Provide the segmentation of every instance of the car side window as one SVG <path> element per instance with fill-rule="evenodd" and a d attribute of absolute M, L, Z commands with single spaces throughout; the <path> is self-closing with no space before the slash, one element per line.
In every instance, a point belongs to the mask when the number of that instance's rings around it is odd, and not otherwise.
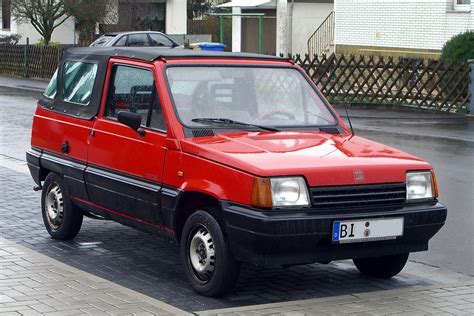
<path fill-rule="evenodd" d="M 116 46 L 126 46 L 127 36 L 123 36 L 113 45 Z"/>
<path fill-rule="evenodd" d="M 110 84 L 105 115 L 110 118 L 117 118 L 118 112 L 123 111 L 137 113 L 141 115 L 141 125 L 162 131 L 166 131 L 166 126 L 163 114 L 155 84 L 153 75 L 151 71 L 147 69 L 133 67 L 120 65 L 116 65 L 113 69 L 113 76 Z"/>
<path fill-rule="evenodd" d="M 58 70 L 56 70 L 51 79 L 43 94 L 46 97 L 50 99 L 54 99 L 57 93 L 57 74 Z"/>
<path fill-rule="evenodd" d="M 151 45 L 149 46 L 163 46 L 172 47 L 174 43 L 164 36 L 159 34 L 148 34 L 150 38 L 151 42 Z"/>
<path fill-rule="evenodd" d="M 93 63 L 74 61 L 68 61 L 64 62 L 63 73 L 63 84 L 62 95 L 64 101 L 86 106 L 90 103 L 92 95 L 95 79 L 97 74 L 98 66 L 97 64 Z"/>
<path fill-rule="evenodd" d="M 128 46 L 150 46 L 149 40 L 147 34 L 143 33 L 138 33 L 140 34 L 134 34 L 128 35 Z"/>

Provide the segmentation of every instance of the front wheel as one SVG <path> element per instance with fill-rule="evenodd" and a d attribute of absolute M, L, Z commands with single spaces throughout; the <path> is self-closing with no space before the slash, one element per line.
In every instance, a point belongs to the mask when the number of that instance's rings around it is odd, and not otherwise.
<path fill-rule="evenodd" d="M 62 177 L 55 173 L 50 173 L 46 178 L 43 185 L 42 196 L 42 215 L 45 227 L 52 238 L 62 240 L 68 240 L 74 238 L 78 233 L 82 225 L 83 215 L 81 211 L 72 205 L 67 189 Z"/>
<path fill-rule="evenodd" d="M 221 296 L 230 290 L 234 287 L 238 279 L 240 268 L 240 264 L 234 260 L 225 240 L 223 232 L 219 224 L 214 217 L 204 211 L 197 211 L 188 218 L 184 226 L 181 241 L 181 256 L 186 276 L 193 289 L 199 294 L 206 296 L 216 297 Z"/>
<path fill-rule="evenodd" d="M 402 271 L 408 259 L 409 255 L 408 253 L 398 255 L 377 257 L 373 258 L 363 258 L 353 259 L 354 264 L 360 272 L 369 276 L 380 278 L 390 278 L 396 275 Z"/>

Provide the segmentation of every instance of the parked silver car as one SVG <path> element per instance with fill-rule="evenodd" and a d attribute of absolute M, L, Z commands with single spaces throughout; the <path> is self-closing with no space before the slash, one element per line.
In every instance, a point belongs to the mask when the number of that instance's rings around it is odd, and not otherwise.
<path fill-rule="evenodd" d="M 147 46 L 170 47 L 172 48 L 181 46 L 163 33 L 151 31 L 136 31 L 134 32 L 106 33 L 89 45 L 91 47 L 95 47 L 126 46 Z"/>

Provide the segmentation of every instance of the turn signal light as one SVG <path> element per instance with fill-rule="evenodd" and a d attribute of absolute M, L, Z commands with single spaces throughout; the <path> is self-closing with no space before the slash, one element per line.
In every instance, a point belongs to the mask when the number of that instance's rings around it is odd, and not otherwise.
<path fill-rule="evenodd" d="M 433 185 L 433 195 L 436 200 L 439 196 L 438 185 L 436 176 L 433 170 L 431 170 L 432 179 Z"/>
<path fill-rule="evenodd" d="M 264 178 L 255 177 L 253 182 L 252 199 L 252 206 L 260 208 L 271 208 L 273 207 L 271 187 L 270 179 Z"/>

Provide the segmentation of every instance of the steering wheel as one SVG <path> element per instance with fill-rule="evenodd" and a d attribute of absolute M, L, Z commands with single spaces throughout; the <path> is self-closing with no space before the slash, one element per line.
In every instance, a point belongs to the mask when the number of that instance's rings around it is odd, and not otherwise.
<path fill-rule="evenodd" d="M 294 120 L 295 118 L 295 116 L 291 113 L 287 111 L 283 110 L 276 110 L 268 113 L 264 114 L 259 117 L 260 120 L 263 120 L 271 118 L 278 115 L 284 116 L 290 120 Z"/>

